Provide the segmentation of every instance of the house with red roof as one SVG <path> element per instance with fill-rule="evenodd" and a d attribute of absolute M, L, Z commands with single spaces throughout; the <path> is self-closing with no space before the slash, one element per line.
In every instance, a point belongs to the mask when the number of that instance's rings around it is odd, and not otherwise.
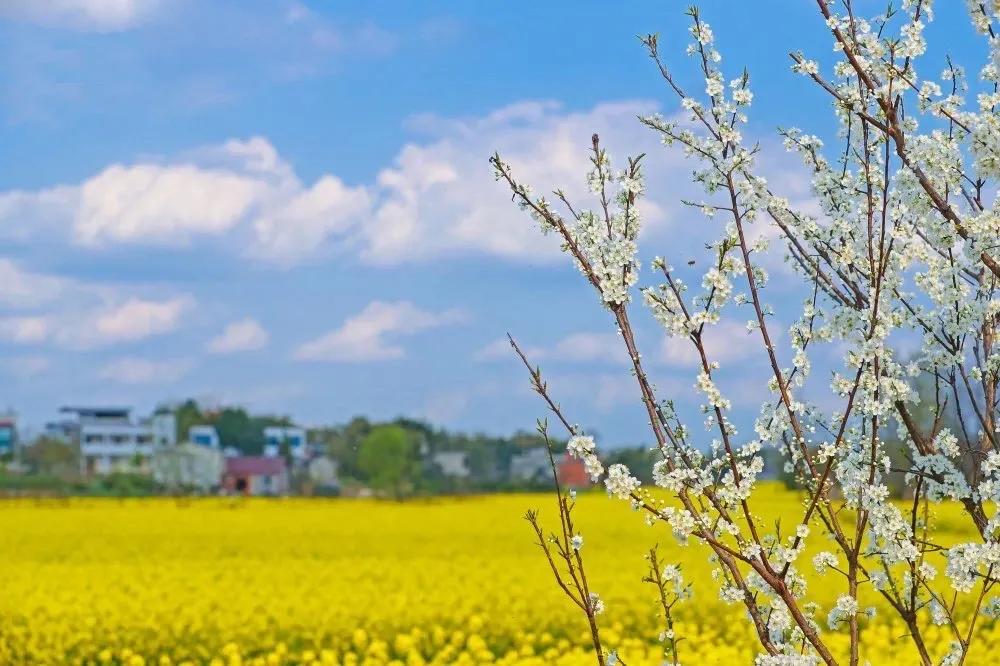
<path fill-rule="evenodd" d="M 562 488 L 585 488 L 591 486 L 591 479 L 582 460 L 572 457 L 567 452 L 557 463 L 557 477 Z"/>
<path fill-rule="evenodd" d="M 270 496 L 283 495 L 289 491 L 289 476 L 285 458 L 278 456 L 237 456 L 226 458 L 221 487 L 227 492 L 233 494 Z"/>

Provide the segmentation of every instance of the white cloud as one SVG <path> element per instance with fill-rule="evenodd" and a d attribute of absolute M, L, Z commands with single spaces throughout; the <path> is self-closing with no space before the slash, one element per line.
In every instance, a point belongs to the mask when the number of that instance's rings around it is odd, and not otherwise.
<path fill-rule="evenodd" d="M 124 285 L 84 281 L 75 278 L 31 271 L 13 260 L 0 258 L 0 305 L 14 311 L 0 317 L 0 340 L 20 344 L 49 344 L 56 347 L 75 350 L 91 349 L 117 343 L 127 343 L 170 332 L 179 327 L 183 316 L 194 304 L 194 299 L 186 294 L 155 298 L 141 294 L 146 290 Z"/>
<path fill-rule="evenodd" d="M 648 168 L 658 176 L 682 162 L 658 148 L 656 136 L 639 124 L 635 115 L 655 110 L 654 102 L 628 101 L 598 105 L 585 112 L 566 112 L 553 102 L 524 102 L 504 107 L 483 117 L 450 121 L 432 117 L 420 118 L 416 125 L 434 135 L 431 143 L 410 143 L 401 149 L 392 166 L 378 174 L 380 198 L 373 221 L 364 227 L 365 243 L 363 257 L 371 263 L 394 264 L 455 253 L 476 253 L 516 259 L 554 258 L 557 244 L 541 240 L 534 224 L 512 204 L 504 185 L 496 183 L 486 158 L 496 150 L 513 166 L 519 179 L 543 191 L 561 187 L 584 207 L 589 205 L 585 177 L 591 133 L 597 131 L 613 156 L 624 160 L 626 150 L 637 153 L 649 147 Z M 659 202 L 646 200 L 643 208 L 650 224 L 664 221 Z"/>
<path fill-rule="evenodd" d="M 0 319 L 0 338 L 16 343 L 35 344 L 47 342 L 59 347 L 78 350 L 95 348 L 117 343 L 132 342 L 167 333 L 176 329 L 181 323 L 181 316 L 195 304 L 190 296 L 178 296 L 162 300 L 153 300 L 134 297 L 118 303 L 91 310 L 72 309 L 53 314 L 38 316 L 13 316 Z"/>
<path fill-rule="evenodd" d="M 461 312 L 453 310 L 437 313 L 422 310 L 407 301 L 391 302 L 373 301 L 359 313 L 349 318 L 338 328 L 300 346 L 295 354 L 295 359 L 310 361 L 365 362 L 402 358 L 405 354 L 404 348 L 390 339 L 413 334 L 423 330 L 462 322 L 465 318 Z"/>
<path fill-rule="evenodd" d="M 55 276 L 37 273 L 25 270 L 12 260 L 0 258 L 0 304 L 16 307 L 29 307 L 44 304 L 60 296 L 64 292 L 68 281 Z"/>
<path fill-rule="evenodd" d="M 133 298 L 118 306 L 110 308 L 97 314 L 93 320 L 93 340 L 100 343 L 138 340 L 172 331 L 180 324 L 181 317 L 193 304 L 193 299 L 181 296 L 161 301 L 155 301 Z M 81 339 L 88 339 L 86 335 Z"/>
<path fill-rule="evenodd" d="M 128 29 L 152 18 L 165 2 L 161 0 L 4 0 L 0 5 L 0 16 L 50 26 L 86 31 L 110 32 Z"/>
<path fill-rule="evenodd" d="M 541 189 L 561 187 L 583 207 L 592 201 L 585 183 L 590 137 L 597 130 L 614 157 L 647 150 L 647 170 L 657 182 L 685 183 L 688 168 L 679 157 L 662 149 L 653 133 L 639 124 L 635 115 L 655 110 L 655 103 L 630 101 L 601 104 L 587 111 L 568 112 L 553 102 L 525 102 L 507 106 L 479 118 L 447 120 L 427 116 L 412 122 L 430 138 L 402 146 L 392 163 L 370 185 L 349 185 L 332 173 L 322 175 L 310 184 L 304 183 L 268 140 L 257 137 L 210 146 L 169 159 L 148 159 L 132 164 L 113 164 L 82 182 L 33 192 L 15 191 L 0 194 L 0 228 L 7 237 L 25 233 L 24 219 L 32 219 L 34 229 L 61 223 L 75 243 L 88 247 L 116 244 L 179 245 L 208 237 L 237 235 L 232 245 L 260 260 L 288 266 L 333 246 L 356 252 L 366 263 L 391 265 L 459 254 L 477 254 L 517 260 L 554 259 L 559 253 L 554 239 L 542 239 L 532 222 L 512 205 L 503 185 L 495 182 L 486 158 L 498 149 L 515 168 L 519 178 Z M 647 227 L 661 225 L 665 221 L 664 202 L 672 204 L 679 192 L 651 188 L 656 196 L 642 202 Z M 669 179 L 670 172 L 682 170 L 686 177 Z"/>
<path fill-rule="evenodd" d="M 716 324 L 705 326 L 703 340 L 709 362 L 724 363 L 757 356 L 761 353 L 760 332 L 749 333 L 745 324 L 733 320 L 723 319 Z M 700 356 L 689 339 L 678 337 L 664 337 L 659 360 L 669 365 L 681 367 L 695 367 L 701 364 Z M 768 329 L 773 342 L 781 338 L 781 326 L 770 325 Z"/>
<path fill-rule="evenodd" d="M 99 245 L 105 242 L 176 244 L 187 242 L 192 234 L 220 234 L 235 226 L 259 197 L 257 182 L 245 176 L 221 170 L 200 168 L 192 165 L 168 165 L 139 164 L 134 166 L 112 165 L 82 184 L 79 190 L 79 204 L 75 212 L 74 231 L 76 240 L 83 245 Z"/>
<path fill-rule="evenodd" d="M 330 172 L 306 183 L 266 138 L 235 139 L 171 157 L 112 164 L 86 180 L 32 192 L 14 191 L 0 193 L 0 235 L 21 239 L 30 234 L 51 234 L 90 248 L 119 244 L 182 246 L 212 238 L 226 238 L 219 248 L 231 248 L 264 262 L 286 267 L 331 250 L 350 253 L 369 265 L 396 265 L 469 254 L 518 261 L 551 261 L 559 256 L 557 239 L 541 237 L 535 224 L 512 204 L 506 188 L 495 180 L 486 158 L 496 150 L 512 165 L 518 179 L 542 192 L 561 187 L 579 209 L 596 205 L 585 181 L 592 132 L 597 131 L 618 166 L 628 154 L 644 152 L 649 194 L 641 202 L 644 247 L 669 239 L 668 258 L 673 261 L 705 260 L 705 243 L 721 233 L 722 220 L 707 221 L 678 202 L 681 197 L 700 199 L 703 195 L 690 180 L 690 164 L 679 151 L 662 148 L 655 133 L 638 123 L 636 115 L 657 111 L 657 104 L 647 101 L 608 102 L 580 111 L 568 111 L 555 102 L 527 101 L 506 106 L 480 117 L 449 120 L 426 115 L 410 123 L 424 136 L 401 147 L 392 161 L 371 183 L 350 185 Z M 762 159 L 762 173 L 776 176 L 796 203 L 807 203 L 807 181 L 779 148 L 776 155 Z M 774 233 L 768 225 L 756 225 L 754 233 Z M 674 220 L 694 221 L 674 228 Z"/>
<path fill-rule="evenodd" d="M 621 336 L 610 333 L 598 333 L 582 332 L 568 335 L 557 343 L 552 352 L 552 357 L 558 360 L 585 362 L 601 361 L 624 362 L 628 359 Z"/>
<path fill-rule="evenodd" d="M 194 364 L 188 359 L 160 360 L 153 360 L 136 357 L 124 357 L 111 362 L 101 368 L 98 374 L 103 379 L 124 384 L 142 384 L 155 383 L 162 384 L 175 382 L 187 374 Z"/>
<path fill-rule="evenodd" d="M 114 164 L 76 185 L 62 185 L 34 192 L 13 191 L 0 194 L 0 226 L 7 237 L 24 237 L 25 219 L 36 222 L 37 232 L 61 231 L 79 245 L 92 248 L 115 244 L 183 246 L 196 239 L 243 232 L 234 244 L 260 260 L 288 266 L 322 249 L 327 239 L 336 236 L 344 242 L 369 213 L 371 204 L 367 188 L 349 186 L 333 175 L 324 175 L 311 185 L 305 185 L 266 139 L 254 137 L 199 149 L 172 161 L 149 160 L 134 164 Z"/>
<path fill-rule="evenodd" d="M 361 229 L 362 260 L 373 264 L 394 265 L 456 255 L 483 255 L 518 261 L 556 260 L 559 253 L 555 238 L 542 239 L 535 224 L 512 204 L 507 187 L 496 182 L 485 158 L 497 151 L 511 165 L 517 179 L 545 195 L 558 188 L 565 191 L 578 210 L 598 205 L 586 184 L 592 133 L 597 132 L 617 167 L 630 155 L 642 154 L 648 189 L 639 206 L 643 219 L 642 246 L 648 250 L 663 241 L 669 259 L 679 262 L 706 257 L 705 244 L 723 232 L 723 219 L 709 220 L 679 202 L 682 198 L 701 200 L 707 196 L 691 179 L 692 162 L 680 150 L 663 147 L 657 134 L 637 121 L 636 116 L 656 112 L 659 105 L 652 101 L 627 100 L 598 104 L 585 110 L 567 110 L 555 102 L 529 101 L 511 104 L 479 117 L 451 120 L 426 115 L 413 121 L 414 127 L 430 137 L 403 145 L 390 166 L 379 173 L 374 187 L 376 204 L 372 220 Z M 760 169 L 800 210 L 819 212 L 810 192 L 809 173 L 775 141 L 764 140 L 769 149 L 760 159 Z M 757 224 L 750 232 L 753 237 L 760 233 L 775 235 L 769 224 Z M 782 251 L 771 253 L 779 266 Z M 681 114 L 675 120 L 687 122 Z"/>
<path fill-rule="evenodd" d="M 370 211 L 370 198 L 366 190 L 360 187 L 349 187 L 335 177 L 326 174 L 310 188 L 304 190 L 275 206 L 262 211 L 253 222 L 255 241 L 251 252 L 256 256 L 284 265 L 295 263 L 316 250 L 332 235 L 346 233 Z"/>
<path fill-rule="evenodd" d="M 257 350 L 266 346 L 269 341 L 269 333 L 256 321 L 250 317 L 228 324 L 221 334 L 210 341 L 206 348 L 212 353 L 225 354 Z"/>

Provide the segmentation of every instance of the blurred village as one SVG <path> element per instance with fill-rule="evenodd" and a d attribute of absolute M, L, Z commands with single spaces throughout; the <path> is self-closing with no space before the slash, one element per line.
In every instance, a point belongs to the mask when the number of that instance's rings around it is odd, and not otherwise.
<path fill-rule="evenodd" d="M 305 428 L 284 417 L 251 415 L 241 407 L 204 409 L 194 400 L 159 408 L 147 416 L 137 418 L 127 406 L 65 406 L 37 435 L 24 436 L 15 414 L 0 415 L 0 494 L 11 496 L 36 495 L 113 495 L 118 496 L 212 494 L 268 496 L 381 496 L 395 498 L 418 495 L 529 490 L 552 487 L 552 467 L 544 441 L 538 434 L 521 432 L 509 437 L 455 434 L 407 418 L 378 424 L 359 417 L 339 426 Z M 556 441 L 552 457 L 561 483 L 568 487 L 585 488 L 591 482 L 581 462 L 565 454 L 565 441 Z M 649 456 L 648 449 L 636 448 L 617 451 L 614 459 L 629 463 Z"/>
<path fill-rule="evenodd" d="M 560 485 L 581 490 L 593 485 L 582 461 L 566 454 L 566 440 L 550 438 L 552 460 L 544 439 L 536 432 L 519 431 L 509 436 L 453 432 L 407 417 L 379 423 L 360 416 L 340 425 L 305 427 L 284 416 L 253 414 L 239 406 L 203 406 L 194 400 L 160 406 L 147 415 L 137 417 L 131 408 L 118 406 L 65 406 L 37 433 L 23 432 L 15 413 L 0 414 L 0 496 L 128 496 L 169 495 L 326 496 L 403 498 L 424 496 L 496 492 L 537 491 L 553 487 L 553 463 Z M 624 463 L 643 484 L 653 484 L 652 469 L 659 457 L 657 450 L 641 444 L 601 448 L 600 457 L 605 466 Z M 800 485 L 775 449 L 765 449 L 763 479 L 778 479 L 791 489 Z M 903 460 L 909 453 L 890 428 L 882 432 L 891 460 Z M 893 496 L 907 497 L 908 487 L 903 474 L 891 470 L 886 479 Z M 942 418 L 955 432 L 962 432 L 956 410 L 950 409 Z M 934 421 L 926 402 L 915 413 L 922 423 Z M 918 392 L 930 390 L 918 383 Z"/>

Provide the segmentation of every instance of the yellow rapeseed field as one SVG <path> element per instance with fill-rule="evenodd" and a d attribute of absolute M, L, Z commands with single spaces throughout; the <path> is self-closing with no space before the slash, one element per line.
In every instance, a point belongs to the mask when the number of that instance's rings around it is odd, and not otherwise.
<path fill-rule="evenodd" d="M 19 500 L 0 502 L 0 664 L 336 664 L 353 665 L 474 664 L 569 665 L 594 663 L 584 621 L 557 590 L 521 516 L 526 508 L 541 508 L 543 521 L 555 518 L 554 499 L 547 495 L 507 495 L 394 503 L 370 500 Z M 600 592 L 608 608 L 601 618 L 607 644 L 618 649 L 630 666 L 658 666 L 662 661 L 652 588 L 641 582 L 648 548 L 659 541 L 662 559 L 681 563 L 687 579 L 696 582 L 696 595 L 679 609 L 680 656 L 684 664 L 746 664 L 756 652 L 740 608 L 719 602 L 700 548 L 678 546 L 664 529 L 647 527 L 626 505 L 595 493 L 582 495 L 576 513 L 593 588 Z M 864 625 L 864 655 L 874 664 L 915 664 L 901 626 L 882 611 Z M 772 487 L 763 489 L 762 520 L 795 519 L 800 510 L 800 496 Z M 984 623 L 983 636 L 967 663 L 987 663 L 1000 645 L 1000 629 Z M 931 627 L 928 635 L 938 655 L 946 650 L 947 635 Z M 946 507 L 938 519 L 957 530 L 963 522 Z M 841 591 L 830 585 L 813 593 L 830 603 Z M 838 651 L 846 648 L 846 636 L 831 639 Z"/>

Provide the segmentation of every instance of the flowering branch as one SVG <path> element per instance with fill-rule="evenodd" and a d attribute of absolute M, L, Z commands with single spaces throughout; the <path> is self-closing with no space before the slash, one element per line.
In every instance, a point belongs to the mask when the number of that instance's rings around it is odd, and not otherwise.
<path fill-rule="evenodd" d="M 655 34 L 641 38 L 660 75 L 687 115 L 686 123 L 650 116 L 639 120 L 697 165 L 693 177 L 707 198 L 683 204 L 723 223 L 696 295 L 664 258 L 652 262 L 663 282 L 640 289 L 643 303 L 669 336 L 688 341 L 699 361 L 695 383 L 712 440 L 700 442 L 687 427 L 673 400 L 661 400 L 647 376 L 630 315 L 633 290 L 638 281 L 639 198 L 646 192 L 639 155 L 618 171 L 596 135 L 591 139 L 587 181 L 596 201 L 593 211 L 574 205 L 561 189 L 553 193 L 562 213 L 519 181 L 498 154 L 490 158 L 496 174 L 545 233 L 554 233 L 609 312 L 622 339 L 660 458 L 651 469 L 655 484 L 673 494 L 669 501 L 646 490 L 623 464 L 604 469 L 595 442 L 564 417 L 540 375 L 512 340 L 536 390 L 569 433 L 568 453 L 582 459 L 593 479 L 683 541 L 693 538 L 712 556 L 721 599 L 744 604 L 762 647 L 757 665 L 840 663 L 827 632 L 846 631 L 846 663 L 860 664 L 864 620 L 872 615 L 858 602 L 867 587 L 879 593 L 905 624 L 920 663 L 964 664 L 977 634 L 979 614 L 1000 617 L 1000 598 L 993 595 L 1000 570 L 1000 517 L 992 507 L 1000 500 L 1000 353 L 996 345 L 1000 309 L 1000 200 L 984 195 L 1000 176 L 1000 42 L 993 24 L 1000 19 L 1000 5 L 970 1 L 974 29 L 986 37 L 991 57 L 979 74 L 986 85 L 970 110 L 963 96 L 968 88 L 963 69 L 949 59 L 941 78 L 950 91 L 916 71 L 926 48 L 925 25 L 933 19 L 930 0 L 906 0 L 869 20 L 856 15 L 851 0 L 843 0 L 840 15 L 830 0 L 816 0 L 839 55 L 831 78 L 802 53 L 791 53 L 792 67 L 832 97 L 842 145 L 828 158 L 823 141 L 793 128 L 779 131 L 786 149 L 799 154 L 809 172 L 819 215 L 799 211 L 757 172 L 760 145 L 744 146 L 742 132 L 753 97 L 746 70 L 727 82 L 713 33 L 696 8 L 689 11 L 693 66 L 705 82 L 704 95 L 690 95 L 663 62 Z M 741 439 L 721 384 L 720 365 L 706 341 L 711 328 L 740 307 L 754 311 L 746 326 L 769 370 L 754 437 Z M 792 535 L 763 525 L 752 508 L 765 446 L 776 449 L 809 493 Z M 770 224 L 809 297 L 792 317 L 787 351 L 778 347 L 776 308 L 766 302 L 768 237 L 763 225 Z M 817 528 L 828 536 L 834 549 L 812 558 L 817 574 L 836 573 L 843 586 L 822 627 L 797 561 Z M 805 400 L 815 349 L 834 346 L 845 351 L 828 387 L 838 408 L 827 411 Z M 955 501 L 976 530 L 977 539 L 957 544 L 941 537 L 929 505 Z M 947 654 L 934 656 L 923 635 L 932 624 L 947 625 L 955 639 Z M 906 507 L 891 501 L 887 474 L 903 474 L 913 499 Z M 893 347 L 901 337 L 917 341 L 920 350 L 905 362 Z M 921 408 L 914 382 L 933 382 L 933 406 Z M 889 458 L 891 437 L 906 450 L 903 460 Z M 672 604 L 661 595 L 661 610 L 672 624 Z M 655 563 L 649 580 L 665 590 Z"/>

